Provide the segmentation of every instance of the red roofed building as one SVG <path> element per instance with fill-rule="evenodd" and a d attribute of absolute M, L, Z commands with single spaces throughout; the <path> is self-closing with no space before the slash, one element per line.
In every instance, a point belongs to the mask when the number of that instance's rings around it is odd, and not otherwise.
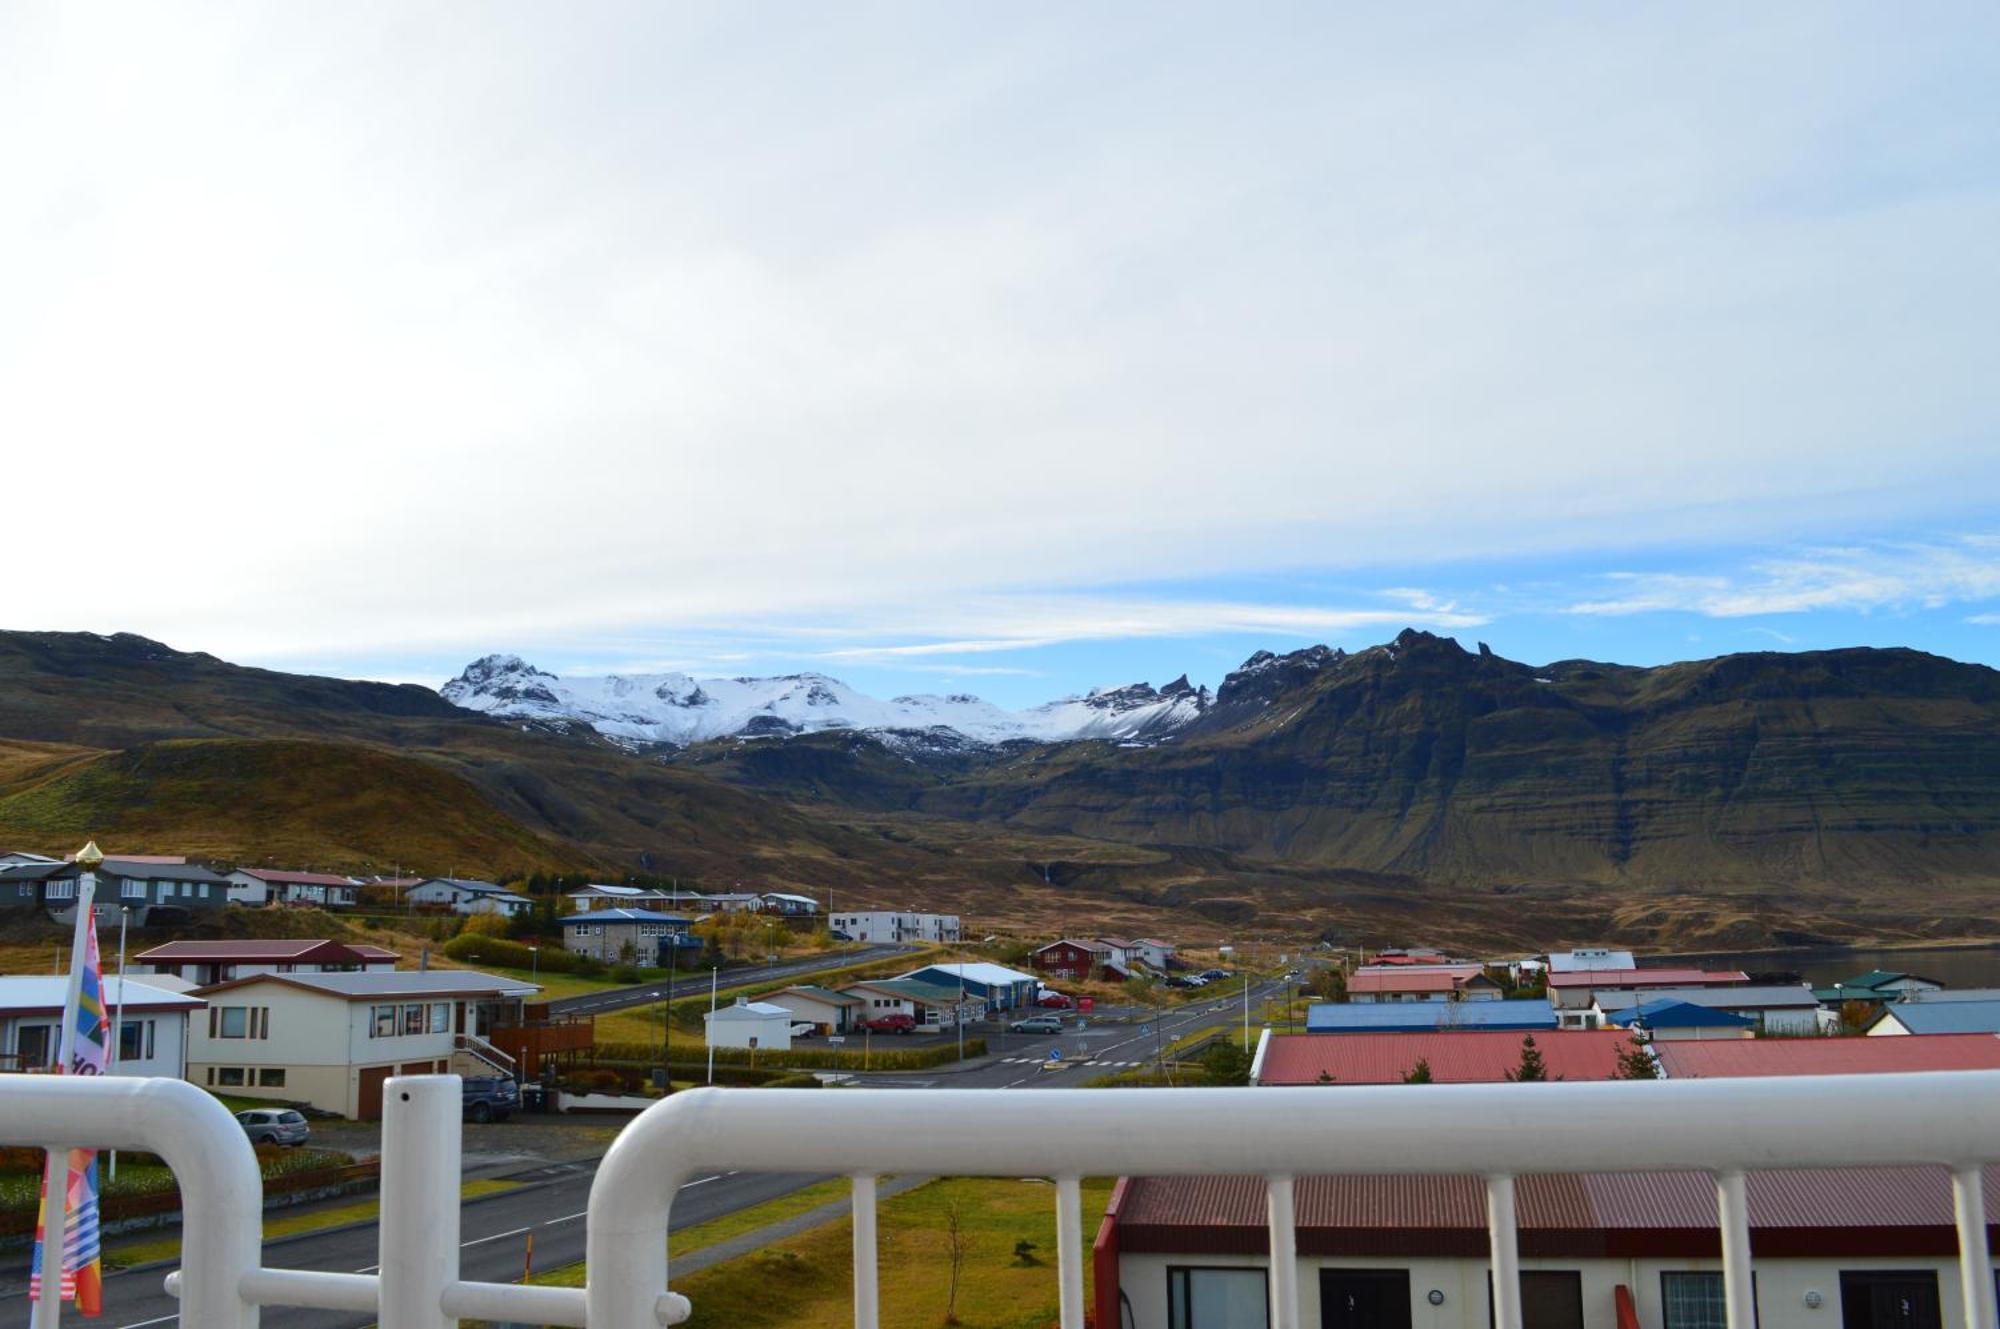
<path fill-rule="evenodd" d="M 1693 967 L 1576 969 L 1547 975 L 1548 994 L 1565 1027 L 1588 1027 L 1586 1012 L 1595 1002 L 1598 991 L 1626 992 L 1665 988 L 1716 987 L 1746 985 L 1749 976 L 1741 971 L 1709 971 Z"/>
<path fill-rule="evenodd" d="M 1760 1329 L 1961 1329 L 1953 1200 L 1943 1168 L 1752 1172 L 1746 1180 Z M 1707 1174 L 1654 1172 L 1519 1177 L 1516 1188 L 1524 1329 L 1718 1329 L 1723 1319 L 1716 1189 Z M 1295 1182 L 1299 1325 L 1333 1329 L 1489 1329 L 1486 1194 L 1478 1177 L 1304 1176 Z M 1268 1199 L 1261 1177 L 1130 1177 L 1119 1181 L 1093 1248 L 1097 1323 L 1148 1329 L 1264 1329 L 1268 1324 Z M 1984 1171 L 1989 1242 L 2000 1235 L 2000 1169 Z"/>
<path fill-rule="evenodd" d="M 1978 1033 L 1912 1036 L 1900 1038 L 1823 1038 L 1661 1042 L 1654 1045 L 1654 1053 L 1667 1078 L 1721 1078 L 1952 1071 L 2000 1069 L 2000 1036 Z"/>
<path fill-rule="evenodd" d="M 1351 1002 L 1498 1000 L 1504 995 L 1501 986 L 1486 975 L 1479 963 L 1468 964 L 1361 966 L 1348 979 L 1347 989 Z"/>
<path fill-rule="evenodd" d="M 1435 1032 L 1266 1035 L 1258 1048 L 1251 1081 L 1260 1085 L 1400 1084 L 1420 1060 L 1427 1063 L 1434 1083 L 1500 1083 L 1520 1065 L 1525 1035 L 1517 1031 L 1477 1030 L 1446 1030 Z M 1533 1038 L 1550 1078 L 1575 1081 L 1611 1079 L 1617 1070 L 1620 1053 L 1632 1047 L 1629 1033 L 1619 1030 L 1545 1032 Z"/>
<path fill-rule="evenodd" d="M 156 973 L 180 977 L 200 987 L 261 974 L 317 973 L 393 970 L 398 953 L 374 946 L 351 946 L 325 939 L 274 939 L 266 940 L 176 941 L 159 946 L 133 957 L 134 974 Z"/>
<path fill-rule="evenodd" d="M 236 904 L 258 906 L 269 904 L 337 909 L 353 908 L 358 902 L 359 883 L 350 878 L 333 874 L 269 869 L 241 869 L 227 874 L 229 902 Z"/>

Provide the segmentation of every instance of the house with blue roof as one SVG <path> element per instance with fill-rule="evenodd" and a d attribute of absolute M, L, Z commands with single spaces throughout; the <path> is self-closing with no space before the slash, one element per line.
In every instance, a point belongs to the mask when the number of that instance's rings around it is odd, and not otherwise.
<path fill-rule="evenodd" d="M 1557 1029 L 1559 1020 L 1548 998 L 1430 1003 L 1420 1002 L 1313 1003 L 1308 1010 L 1306 1027 L 1308 1034 L 1437 1032 L 1457 1029 L 1537 1032 Z"/>
<path fill-rule="evenodd" d="M 1725 1038 L 1754 1038 L 1757 1031 L 1757 1022 L 1754 1018 L 1734 1012 L 1675 999 L 1660 999 L 1642 1003 L 1626 1010 L 1606 1015 L 1608 1025 L 1646 1031 L 1654 1041 Z"/>
<path fill-rule="evenodd" d="M 1041 986 L 1041 977 L 995 964 L 980 962 L 951 962 L 930 965 L 899 976 L 953 991 L 962 990 L 969 995 L 981 998 L 990 1012 L 1031 1007 Z"/>
<path fill-rule="evenodd" d="M 2000 1000 L 1966 1000 L 1962 1001 L 1909 1001 L 1893 1003 L 1885 1007 L 1881 1015 L 1866 1031 L 1869 1036 L 1985 1033 L 2000 1034 Z"/>

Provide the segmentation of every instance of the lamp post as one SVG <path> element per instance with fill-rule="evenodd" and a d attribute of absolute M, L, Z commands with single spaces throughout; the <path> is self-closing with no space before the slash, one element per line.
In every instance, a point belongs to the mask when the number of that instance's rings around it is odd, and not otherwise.
<path fill-rule="evenodd" d="M 539 946 L 530 943 L 528 947 L 531 955 L 531 981 L 538 981 L 538 956 Z"/>

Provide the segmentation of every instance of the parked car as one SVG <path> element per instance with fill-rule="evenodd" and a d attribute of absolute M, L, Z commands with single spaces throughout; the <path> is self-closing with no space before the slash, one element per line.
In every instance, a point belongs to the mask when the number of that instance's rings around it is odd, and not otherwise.
<path fill-rule="evenodd" d="M 1060 1016 L 1052 1015 L 1033 1015 L 1013 1022 L 1009 1026 L 1011 1033 L 1058 1034 L 1062 1032 L 1063 1026 Z"/>
<path fill-rule="evenodd" d="M 791 1025 L 790 1034 L 793 1039 L 802 1039 L 814 1037 L 818 1031 L 818 1026 L 811 1022 L 796 1022 Z"/>
<path fill-rule="evenodd" d="M 889 1013 L 863 1021 L 862 1028 L 870 1032 L 908 1034 L 914 1031 L 916 1024 L 914 1017 L 906 1013 Z"/>
<path fill-rule="evenodd" d="M 464 1119 L 479 1123 L 507 1120 L 520 1106 L 519 1089 L 512 1078 L 500 1076 L 464 1077 L 462 1085 Z"/>
<path fill-rule="evenodd" d="M 853 939 L 851 935 L 839 929 L 829 929 L 829 935 L 831 940 L 839 942 L 851 942 Z"/>
<path fill-rule="evenodd" d="M 1039 996 L 1036 1003 L 1039 1007 L 1059 1009 L 1069 1009 L 1075 1006 L 1075 1000 L 1066 994 L 1055 991 L 1046 991 Z"/>
<path fill-rule="evenodd" d="M 288 1109 L 252 1109 L 236 1113 L 236 1118 L 242 1125 L 251 1144 L 268 1143 L 289 1146 L 303 1146 L 310 1137 L 310 1126 L 299 1111 Z"/>
<path fill-rule="evenodd" d="M 1199 977 L 1204 980 L 1210 982 L 1226 979 L 1232 976 L 1229 971 L 1220 969 L 1211 969 L 1201 973 Z"/>

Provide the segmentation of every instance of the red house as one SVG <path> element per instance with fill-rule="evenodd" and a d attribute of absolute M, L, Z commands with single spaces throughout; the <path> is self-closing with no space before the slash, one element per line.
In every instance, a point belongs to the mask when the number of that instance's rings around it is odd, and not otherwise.
<path fill-rule="evenodd" d="M 1054 942 L 1035 951 L 1030 957 L 1031 965 L 1038 973 L 1075 980 L 1088 980 L 1113 957 L 1111 948 L 1095 941 L 1065 939 Z"/>

